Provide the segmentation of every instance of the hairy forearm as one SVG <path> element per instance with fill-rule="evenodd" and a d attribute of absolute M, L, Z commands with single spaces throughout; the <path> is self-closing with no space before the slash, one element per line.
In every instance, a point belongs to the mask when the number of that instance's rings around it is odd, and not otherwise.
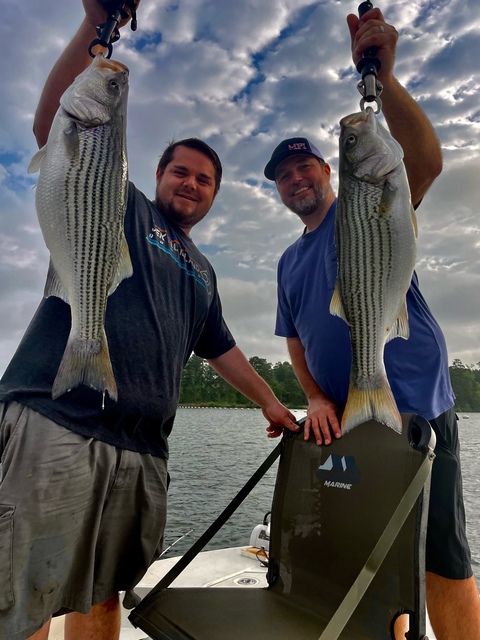
<path fill-rule="evenodd" d="M 442 156 L 441 147 L 434 128 L 421 108 L 396 79 L 392 76 L 387 79 L 383 79 L 384 87 L 382 95 L 382 109 L 391 133 L 402 146 L 404 153 L 404 161 L 409 181 L 413 205 L 417 204 L 423 197 L 437 176 L 442 172 Z"/>
<path fill-rule="evenodd" d="M 391 133 L 403 147 L 405 165 L 409 181 L 413 204 L 418 204 L 442 169 L 442 157 L 440 145 L 432 125 L 420 107 L 396 79 L 393 73 L 398 33 L 394 26 L 385 22 L 382 12 L 376 7 L 367 12 L 360 21 L 353 13 L 346 16 L 352 42 L 352 54 L 355 65 L 370 47 L 375 47 L 381 64 L 378 76 L 383 85 L 382 102 L 382 109 Z"/>

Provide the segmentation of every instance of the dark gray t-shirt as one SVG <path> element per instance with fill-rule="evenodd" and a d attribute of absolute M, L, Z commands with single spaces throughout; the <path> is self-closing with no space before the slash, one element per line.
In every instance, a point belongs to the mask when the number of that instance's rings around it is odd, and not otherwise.
<path fill-rule="evenodd" d="M 133 266 L 133 276 L 123 281 L 108 299 L 105 324 L 111 360 L 118 389 L 118 402 L 111 401 L 107 394 L 102 408 L 103 394 L 82 385 L 52 401 L 51 388 L 59 366 L 70 330 L 70 306 L 58 298 L 50 297 L 42 301 L 0 383 L 0 401 L 15 400 L 30 407 L 65 427 L 87 437 L 92 437 L 122 448 L 163 457 L 168 457 L 167 438 L 172 428 L 179 397 L 181 377 L 184 365 L 193 351 L 202 358 L 216 358 L 231 349 L 235 342 L 224 321 L 213 268 L 182 230 L 166 221 L 156 206 L 130 183 L 125 225 L 125 231 Z"/>

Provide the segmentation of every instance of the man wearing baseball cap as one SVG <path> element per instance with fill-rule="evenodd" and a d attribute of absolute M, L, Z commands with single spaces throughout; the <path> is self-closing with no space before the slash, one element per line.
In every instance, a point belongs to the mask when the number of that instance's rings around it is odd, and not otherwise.
<path fill-rule="evenodd" d="M 275 180 L 275 171 L 278 165 L 284 160 L 295 155 L 311 155 L 323 161 L 323 156 L 317 148 L 306 138 L 296 137 L 284 140 L 275 148 L 270 159 L 265 168 L 264 175 L 270 180 Z"/>
<path fill-rule="evenodd" d="M 295 137 L 284 140 L 274 149 L 270 160 L 265 167 L 264 174 L 269 180 L 274 180 L 283 203 L 293 212 L 300 216 L 306 227 L 306 232 L 312 231 L 318 227 L 335 201 L 335 195 L 330 183 L 330 167 L 324 160 L 322 155 L 315 145 L 306 138 Z"/>
<path fill-rule="evenodd" d="M 348 326 L 341 318 L 331 315 L 329 310 L 337 273 L 334 228 L 337 201 L 330 182 L 331 168 L 310 138 L 294 137 L 281 141 L 274 150 L 264 170 L 265 177 L 275 183 L 282 201 L 305 224 L 304 232 L 282 255 L 278 268 L 278 305 L 275 334 L 286 338 L 293 367 L 308 400 L 305 440 L 313 433 L 318 444 L 330 444 L 333 438 L 342 437 L 337 413 L 345 406 L 348 391 L 351 362 L 351 350 Z M 384 358 L 388 378 L 400 412 L 420 414 L 429 420 L 437 437 L 436 456 L 432 474 L 426 555 L 426 592 L 429 615 L 437 640 L 478 640 L 480 636 L 480 604 L 466 535 L 456 414 L 448 367 L 448 357 L 444 336 L 421 293 L 415 272 L 407 295 L 410 329 L 409 340 L 392 340 L 386 346 Z M 391 132 L 402 146 L 413 204 L 418 205 L 443 167 L 441 149 L 433 127 L 421 109 L 394 77 L 393 68 L 398 34 L 394 27 L 385 23 L 380 11 L 374 8 L 359 21 L 355 15 L 348 16 L 354 62 L 358 62 L 365 48 L 376 46 L 381 63 L 379 78 L 383 85 L 382 101 L 384 115 Z M 405 638 L 401 622 L 395 628 L 396 638 Z"/>

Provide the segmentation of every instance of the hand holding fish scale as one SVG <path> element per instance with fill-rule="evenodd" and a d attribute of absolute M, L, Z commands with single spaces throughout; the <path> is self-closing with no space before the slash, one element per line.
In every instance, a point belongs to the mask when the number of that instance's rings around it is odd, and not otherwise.
<path fill-rule="evenodd" d="M 107 8 L 109 4 L 108 0 L 107 1 L 99 0 L 82 0 L 86 18 L 94 27 L 105 22 L 107 15 Z M 129 23 L 130 18 L 121 21 L 117 27 L 121 28 Z M 136 8 L 140 4 L 140 0 L 136 0 Z M 130 13 L 129 7 L 126 7 L 127 12 Z"/>

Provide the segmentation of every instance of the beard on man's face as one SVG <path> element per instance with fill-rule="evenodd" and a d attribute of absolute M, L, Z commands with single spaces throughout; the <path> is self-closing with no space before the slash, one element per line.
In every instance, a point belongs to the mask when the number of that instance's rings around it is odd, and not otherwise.
<path fill-rule="evenodd" d="M 184 212 L 181 208 L 175 204 L 173 197 L 168 199 L 163 197 L 157 192 L 155 202 L 157 206 L 164 216 L 171 222 L 182 228 L 185 227 L 190 229 L 204 218 L 208 212 L 201 212 L 197 211 L 193 213 Z"/>
<path fill-rule="evenodd" d="M 297 200 L 290 200 L 288 204 L 284 201 L 284 204 L 294 213 L 300 216 L 308 216 L 316 212 L 321 204 L 326 201 L 330 189 L 327 187 L 321 187 L 313 185 L 313 194 L 304 196 L 304 197 Z"/>
<path fill-rule="evenodd" d="M 174 220 L 178 217 L 176 216 L 181 217 L 181 215 L 176 208 L 172 198 L 168 200 L 160 196 L 157 191 L 155 202 L 157 206 L 165 216 L 170 220 L 176 221 Z"/>
<path fill-rule="evenodd" d="M 294 203 L 289 207 L 292 211 L 298 215 L 302 216 L 306 216 L 310 215 L 315 212 L 318 206 L 318 200 L 316 196 L 306 197 Z"/>

